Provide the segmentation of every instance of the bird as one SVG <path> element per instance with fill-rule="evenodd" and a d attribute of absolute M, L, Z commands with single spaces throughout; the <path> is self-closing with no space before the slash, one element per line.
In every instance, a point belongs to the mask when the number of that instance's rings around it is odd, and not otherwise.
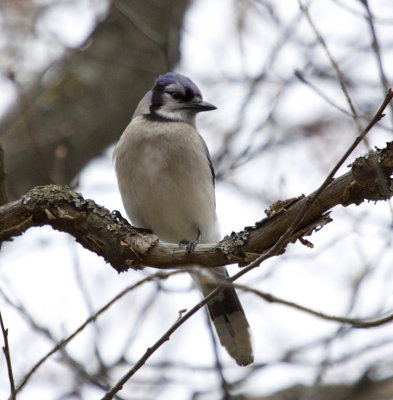
<path fill-rule="evenodd" d="M 215 110 L 216 106 L 203 100 L 201 91 L 191 79 L 179 73 L 167 72 L 156 79 L 152 88 L 146 93 L 137 106 L 128 125 L 122 134 L 114 150 L 114 161 L 119 190 L 126 213 L 134 226 L 150 230 L 162 241 L 172 243 L 182 243 L 185 239 L 189 243 L 216 243 L 221 239 L 220 228 L 216 212 L 215 195 L 215 173 L 207 146 L 196 127 L 196 117 L 198 113 Z M 238 365 L 245 366 L 252 363 L 254 358 L 249 324 L 234 288 L 227 287 L 206 305 L 221 344 Z M 203 296 L 207 296 L 228 275 L 225 267 L 203 268 L 204 274 L 190 272 L 193 280 Z"/>

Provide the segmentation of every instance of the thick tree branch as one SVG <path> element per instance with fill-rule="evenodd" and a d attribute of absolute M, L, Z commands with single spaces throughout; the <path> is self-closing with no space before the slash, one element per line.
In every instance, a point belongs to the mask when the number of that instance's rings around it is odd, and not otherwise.
<path fill-rule="evenodd" d="M 9 240 L 34 226 L 50 225 L 54 229 L 69 233 L 86 248 L 100 255 L 119 272 L 144 266 L 152 266 L 158 268 L 171 268 L 196 264 L 210 267 L 236 263 L 243 264 L 251 261 L 271 247 L 287 229 L 313 194 L 284 202 L 277 202 L 270 208 L 268 217 L 238 233 L 233 233 L 217 244 L 198 244 L 192 252 L 178 245 L 161 242 L 156 236 L 133 228 L 113 213 L 65 187 L 49 185 L 33 189 L 20 199 L 0 208 L 0 241 Z M 378 149 L 358 158 L 351 166 L 351 171 L 332 181 L 308 210 L 300 225 L 291 236 L 292 241 L 311 233 L 318 227 L 330 222 L 327 212 L 337 205 L 360 204 L 366 200 L 376 201 L 389 199 L 392 195 L 393 142 L 389 142 L 384 149 Z"/>

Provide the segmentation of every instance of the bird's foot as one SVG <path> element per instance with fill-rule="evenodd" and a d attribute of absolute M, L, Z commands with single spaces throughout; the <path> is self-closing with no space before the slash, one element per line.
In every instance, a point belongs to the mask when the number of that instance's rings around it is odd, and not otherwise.
<path fill-rule="evenodd" d="M 115 219 L 116 222 L 121 223 L 126 225 L 130 225 L 130 224 L 126 218 L 124 218 L 118 210 L 114 210 L 111 212 L 111 216 Z"/>
<path fill-rule="evenodd" d="M 187 249 L 186 250 L 188 254 L 189 252 L 189 254 L 193 252 L 195 248 L 198 243 L 198 241 L 191 241 L 184 239 L 179 242 L 179 247 Z"/>
<path fill-rule="evenodd" d="M 121 224 L 127 225 L 132 227 L 133 229 L 139 233 L 153 234 L 153 232 L 151 229 L 147 228 L 143 228 L 132 226 L 126 218 L 124 218 L 118 210 L 113 210 L 111 213 L 112 217 L 116 220 L 115 221 Z"/>

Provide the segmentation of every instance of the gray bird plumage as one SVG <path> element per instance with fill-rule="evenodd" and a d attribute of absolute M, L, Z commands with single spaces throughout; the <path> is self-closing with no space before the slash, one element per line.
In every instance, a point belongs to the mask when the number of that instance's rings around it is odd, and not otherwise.
<path fill-rule="evenodd" d="M 154 86 L 142 99 L 138 105 L 129 124 L 122 135 L 115 149 L 114 156 L 119 188 L 125 209 L 133 224 L 138 227 L 151 229 L 163 241 L 177 243 L 184 239 L 192 241 L 197 240 L 203 243 L 214 243 L 220 240 L 219 226 L 215 209 L 214 172 L 206 144 L 196 129 L 195 120 L 196 114 L 203 111 L 215 110 L 215 106 L 202 100 L 201 92 L 190 79 L 180 74 L 170 72 L 158 77 Z M 208 304 L 208 309 L 221 343 L 240 366 L 253 363 L 253 356 L 249 326 L 241 305 L 234 289 L 226 288 L 218 297 Z M 224 279 L 227 275 L 224 266 L 208 270 L 202 270 L 203 274 L 191 274 L 197 286 L 205 297 L 214 287 L 213 282 Z"/>

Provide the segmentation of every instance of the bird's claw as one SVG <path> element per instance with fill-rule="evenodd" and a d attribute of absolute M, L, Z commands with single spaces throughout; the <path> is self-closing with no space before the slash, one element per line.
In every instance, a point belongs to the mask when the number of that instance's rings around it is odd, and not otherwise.
<path fill-rule="evenodd" d="M 198 243 L 198 241 L 189 240 L 185 239 L 184 239 L 180 241 L 179 245 L 181 248 L 185 248 L 188 254 L 192 253 L 193 252 L 195 248 Z"/>

